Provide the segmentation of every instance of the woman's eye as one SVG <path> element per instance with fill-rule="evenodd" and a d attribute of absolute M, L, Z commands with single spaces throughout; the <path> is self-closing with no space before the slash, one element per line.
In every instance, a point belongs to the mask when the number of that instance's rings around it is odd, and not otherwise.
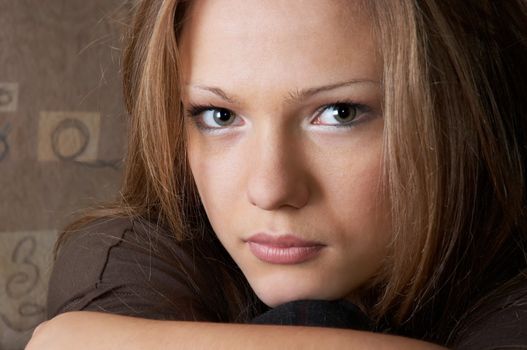
<path fill-rule="evenodd" d="M 226 127 L 233 126 L 243 125 L 243 120 L 237 116 L 235 113 L 228 109 L 212 106 L 192 106 L 187 112 L 188 116 L 192 117 L 199 128 L 208 130 L 213 129 L 221 129 Z"/>
<path fill-rule="evenodd" d="M 210 109 L 203 112 L 202 118 L 202 122 L 208 127 L 214 128 L 215 127 L 223 127 L 231 125 L 235 120 L 236 116 L 228 109 L 218 108 L 220 109 Z"/>
<path fill-rule="evenodd" d="M 318 115 L 313 124 L 318 125 L 345 126 L 353 123 L 359 114 L 360 112 L 360 106 L 356 104 L 348 103 L 336 103 L 324 107 Z"/>

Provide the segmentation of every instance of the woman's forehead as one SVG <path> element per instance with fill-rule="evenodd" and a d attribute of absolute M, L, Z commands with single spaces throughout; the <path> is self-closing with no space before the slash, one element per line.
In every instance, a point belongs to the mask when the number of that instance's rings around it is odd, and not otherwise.
<path fill-rule="evenodd" d="M 215 1 L 196 1 L 191 8 L 181 38 L 180 48 L 183 66 L 184 83 L 190 84 L 213 85 L 239 89 L 249 84 L 260 89 L 300 88 L 329 84 L 349 80 L 380 80 L 380 75 L 369 18 L 361 11 L 357 1 L 307 1 L 219 0 Z"/>
<path fill-rule="evenodd" d="M 247 32 L 253 31 L 257 32 L 264 31 L 269 33 L 278 32 L 285 27 L 297 32 L 333 22 L 337 22 L 342 25 L 347 26 L 347 24 L 340 22 L 343 18 L 349 25 L 368 16 L 369 11 L 365 11 L 365 5 L 360 0 L 274 0 L 216 0 L 212 1 L 206 0 L 192 0 L 188 8 L 188 12 L 185 18 L 186 22 L 193 20 L 202 21 L 212 20 L 214 27 L 220 29 L 222 33 L 235 33 L 239 36 L 240 26 Z M 353 30 L 353 25 L 349 29 Z"/>

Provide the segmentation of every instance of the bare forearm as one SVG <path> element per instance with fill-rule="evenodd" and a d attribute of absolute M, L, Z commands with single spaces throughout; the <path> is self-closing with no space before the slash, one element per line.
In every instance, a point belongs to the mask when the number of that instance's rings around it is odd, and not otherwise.
<path fill-rule="evenodd" d="M 58 316 L 36 332 L 26 350 L 67 349 L 97 349 L 101 350 L 123 348 L 132 350 L 139 349 L 258 349 L 317 349 L 321 348 L 340 349 L 421 349 L 426 350 L 443 349 L 439 346 L 407 338 L 350 330 L 323 328 L 251 325 L 150 320 L 91 312 L 73 312 Z"/>

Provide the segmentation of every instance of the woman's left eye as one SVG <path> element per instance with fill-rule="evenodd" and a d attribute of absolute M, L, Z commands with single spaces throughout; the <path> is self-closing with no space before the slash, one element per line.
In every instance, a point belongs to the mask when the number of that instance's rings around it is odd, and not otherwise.
<path fill-rule="evenodd" d="M 350 126 L 356 122 L 356 120 L 363 110 L 364 108 L 360 105 L 352 103 L 343 102 L 339 102 L 330 105 L 324 106 L 317 115 L 315 119 L 311 124 L 318 125 L 326 125 L 339 127 L 342 126 Z"/>

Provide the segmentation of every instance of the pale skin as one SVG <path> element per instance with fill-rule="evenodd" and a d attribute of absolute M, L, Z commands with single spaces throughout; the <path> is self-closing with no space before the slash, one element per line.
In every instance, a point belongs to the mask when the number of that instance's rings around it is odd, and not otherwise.
<path fill-rule="evenodd" d="M 379 81 L 383 70 L 377 58 L 369 20 L 353 1 L 228 0 L 198 1 L 193 4 L 181 41 L 184 89 L 183 104 L 187 110 L 193 105 L 215 106 L 186 119 L 189 161 L 201 197 L 211 223 L 220 240 L 240 267 L 258 296 L 271 307 L 296 299 L 354 299 L 354 291 L 375 275 L 383 261 L 390 238 L 390 227 L 385 202 L 378 191 L 380 177 L 383 123 L 380 111 L 381 95 Z M 92 312 L 70 312 L 55 317 L 36 330 L 27 349 L 202 349 L 441 349 L 436 345 L 407 338 L 343 329 L 203 323 L 199 322 L 157 321 Z M 252 254 L 245 241 L 250 235 L 263 230 L 272 234 L 293 233 L 304 239 L 320 241 L 324 248 L 316 257 L 300 264 L 275 264 L 262 261 Z M 224 121 L 213 117 L 223 115 Z"/>
<path fill-rule="evenodd" d="M 382 68 L 375 54 L 375 45 L 368 18 L 352 1 L 312 1 L 243 1 L 196 2 L 183 33 L 181 47 L 185 89 L 183 104 L 186 109 L 198 106 L 214 106 L 200 108 L 187 118 L 189 162 L 207 215 L 219 239 L 240 267 L 260 299 L 270 306 L 300 299 L 338 299 L 346 297 L 375 273 L 383 261 L 391 235 L 386 207 L 379 193 L 383 125 L 380 84 Z M 319 242 L 324 246 L 318 257 L 299 264 L 274 264 L 260 261 L 250 250 L 247 239 L 261 231 L 273 236 L 292 234 L 304 240 Z M 226 122 L 219 122 L 213 117 L 222 113 Z"/>

